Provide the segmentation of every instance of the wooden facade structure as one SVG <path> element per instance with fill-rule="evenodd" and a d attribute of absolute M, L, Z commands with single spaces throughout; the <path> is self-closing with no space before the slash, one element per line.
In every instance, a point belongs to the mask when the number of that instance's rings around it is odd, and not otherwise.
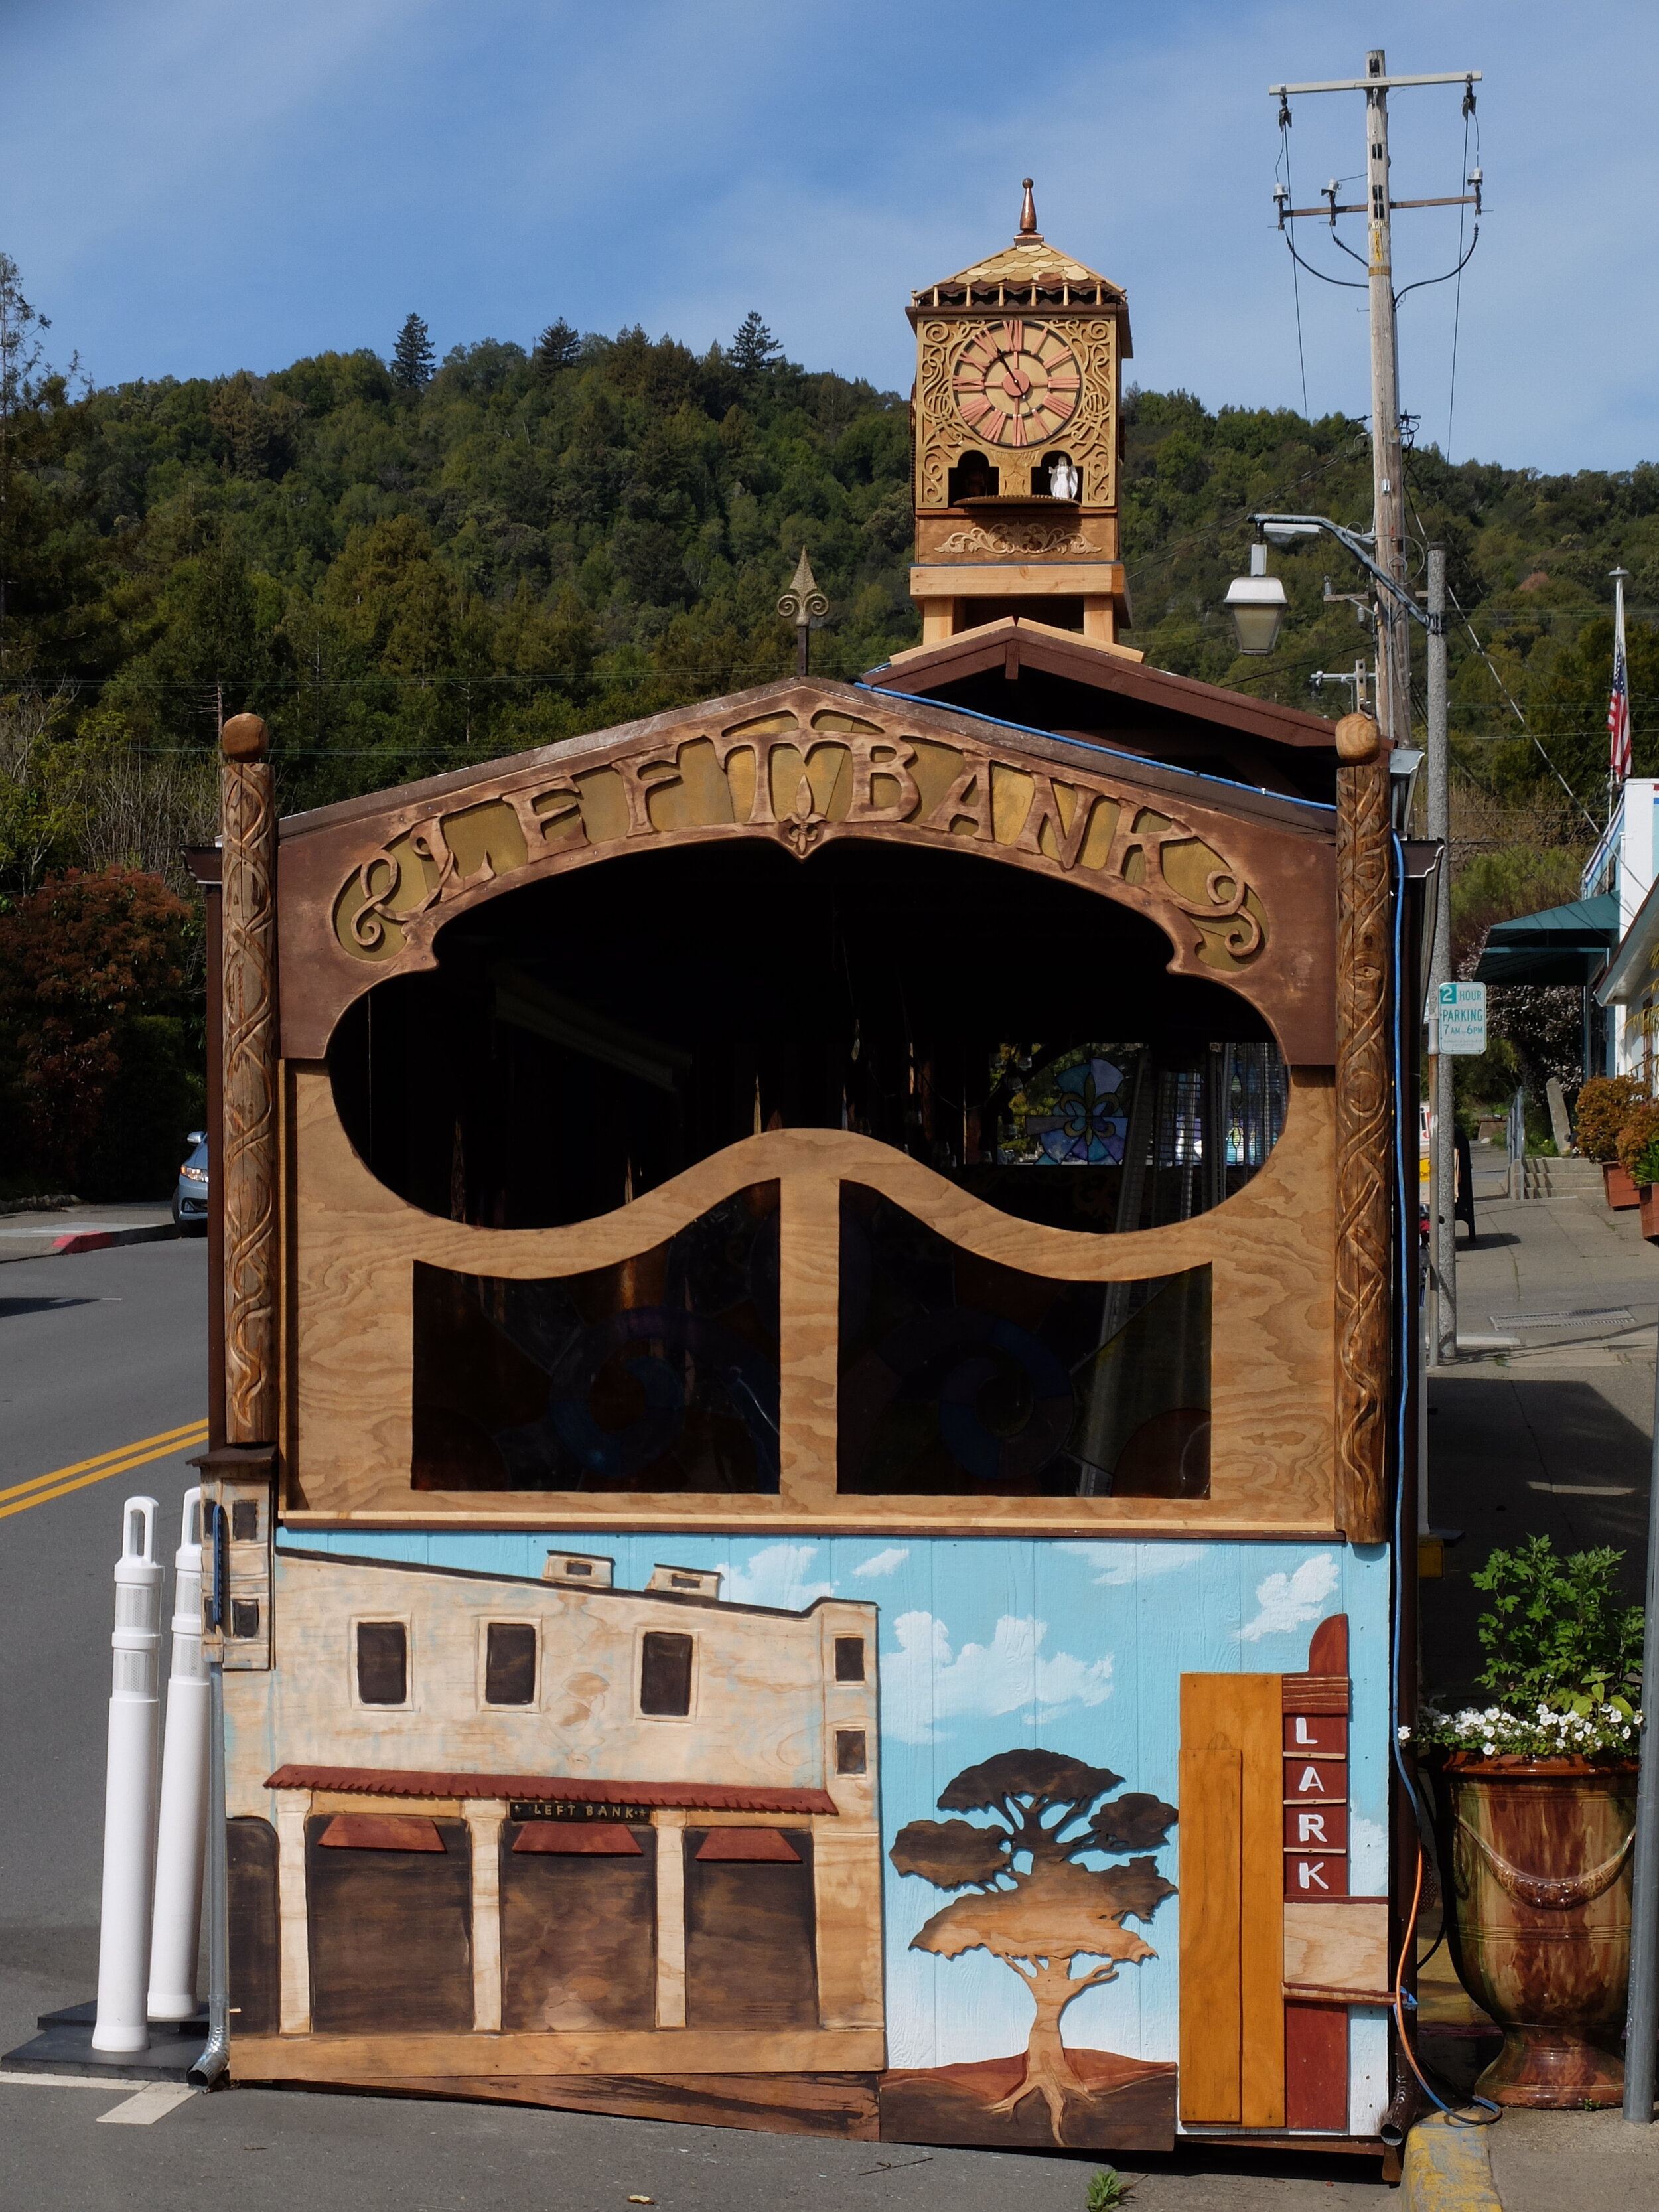
<path fill-rule="evenodd" d="M 1410 1589 L 1389 1541 L 1400 1464 L 1393 1042 L 1397 902 L 1386 753 L 1363 717 L 1340 726 L 1151 669 L 1118 641 L 1119 586 L 1086 592 L 953 590 L 919 647 L 855 684 L 799 677 L 276 823 L 261 725 L 227 725 L 223 858 L 223 1408 L 204 1469 L 222 1518 L 214 1646 L 225 1665 L 234 2073 L 906 2140 L 1157 2148 L 1182 2131 L 1372 2148 L 1391 2087 L 1394 1649 Z M 1122 298 L 1035 238 L 919 298 L 918 549 L 989 526 L 951 496 L 1009 360 L 1046 363 L 1089 515 L 1116 560 L 1113 450 Z M 1074 311 L 1105 332 L 1068 400 Z M 951 438 L 926 413 L 972 386 Z M 1059 574 L 1081 556 L 1060 542 L 1026 552 Z"/>

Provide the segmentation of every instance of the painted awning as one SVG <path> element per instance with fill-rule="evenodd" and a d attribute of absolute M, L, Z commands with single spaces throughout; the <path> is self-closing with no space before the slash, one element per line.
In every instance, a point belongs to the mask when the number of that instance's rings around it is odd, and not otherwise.
<path fill-rule="evenodd" d="M 1585 984 L 1597 975 L 1620 938 L 1619 904 L 1615 894 L 1604 893 L 1501 922 L 1492 928 L 1474 974 L 1474 981 L 1504 984 Z"/>
<path fill-rule="evenodd" d="M 319 1790 L 384 1796 L 495 1799 L 545 1803 L 640 1806 L 674 1809 L 835 1815 L 838 1808 L 833 1797 L 822 1789 L 575 1778 L 565 1777 L 288 1765 L 267 1777 L 267 1789 Z"/>

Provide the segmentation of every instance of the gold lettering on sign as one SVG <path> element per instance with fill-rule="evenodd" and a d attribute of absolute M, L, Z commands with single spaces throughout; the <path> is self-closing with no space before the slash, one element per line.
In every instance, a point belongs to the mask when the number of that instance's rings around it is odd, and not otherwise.
<path fill-rule="evenodd" d="M 919 787 L 911 771 L 917 758 L 915 748 L 903 740 L 883 736 L 876 738 L 856 737 L 848 741 L 853 765 L 853 785 L 847 819 L 860 823 L 900 823 L 908 820 L 920 800 Z M 897 799 L 884 804 L 876 800 L 872 788 L 877 781 L 896 787 Z"/>
<path fill-rule="evenodd" d="M 336 941 L 354 957 L 389 963 L 405 950 L 412 925 L 447 905 L 586 848 L 720 830 L 754 830 L 781 841 L 802 860 L 836 835 L 872 830 L 994 845 L 1069 876 L 1113 886 L 1152 912 L 1191 923 L 1188 948 L 1208 966 L 1226 970 L 1253 957 L 1266 942 L 1266 909 L 1242 872 L 1189 823 L 1101 782 L 980 748 L 884 733 L 842 715 L 821 714 L 809 731 L 793 714 L 782 713 L 589 768 L 466 797 L 465 804 L 421 816 L 356 863 L 334 903 Z"/>
<path fill-rule="evenodd" d="M 546 854 L 586 842 L 579 793 L 574 782 L 563 781 L 536 789 L 509 792 L 504 795 L 517 819 L 524 838 L 527 858 L 532 861 Z M 556 829 L 562 833 L 556 836 L 551 834 Z"/>
<path fill-rule="evenodd" d="M 1031 772 L 1034 788 L 1030 805 L 1016 842 L 1017 848 L 1046 858 L 1055 858 L 1066 872 L 1075 867 L 1087 833 L 1097 795 L 1080 788 L 1061 785 L 1060 790 L 1070 789 L 1073 811 L 1069 826 L 1064 822 L 1054 781 L 1046 773 L 1037 769 Z M 1049 829 L 1054 849 L 1051 854 L 1042 845 L 1042 832 Z"/>
<path fill-rule="evenodd" d="M 953 834 L 958 823 L 965 823 L 976 840 L 988 840 L 993 836 L 991 770 L 989 760 L 983 755 L 963 753 L 960 769 L 951 782 L 923 817 L 922 827 Z"/>

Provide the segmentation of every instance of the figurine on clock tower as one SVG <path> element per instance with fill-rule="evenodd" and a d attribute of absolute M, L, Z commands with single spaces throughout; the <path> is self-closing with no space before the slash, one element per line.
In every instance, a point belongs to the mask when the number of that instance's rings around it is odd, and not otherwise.
<path fill-rule="evenodd" d="M 1031 179 L 1026 179 L 1019 233 L 1009 249 L 913 295 L 908 312 L 919 347 L 914 416 L 916 559 L 910 588 L 923 607 L 925 645 L 1011 614 L 1111 645 L 1129 616 L 1118 546 L 1117 489 L 1120 363 L 1131 354 L 1127 299 L 1118 286 L 1048 245 L 1037 230 Z"/>

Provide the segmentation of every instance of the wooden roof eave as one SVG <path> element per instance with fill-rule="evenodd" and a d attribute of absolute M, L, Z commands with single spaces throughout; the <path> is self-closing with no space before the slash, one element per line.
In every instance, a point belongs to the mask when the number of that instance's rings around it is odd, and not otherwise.
<path fill-rule="evenodd" d="M 932 688 L 1006 665 L 1008 646 L 1017 644 L 1021 664 L 1193 720 L 1218 725 L 1280 744 L 1335 751 L 1334 723 L 1302 710 L 1267 702 L 1093 647 L 1080 636 L 1073 645 L 1059 641 L 1047 624 L 1036 629 L 1016 617 L 1005 617 L 959 635 L 940 647 L 914 650 L 864 674 L 863 683 L 884 692 L 926 696 Z"/>

